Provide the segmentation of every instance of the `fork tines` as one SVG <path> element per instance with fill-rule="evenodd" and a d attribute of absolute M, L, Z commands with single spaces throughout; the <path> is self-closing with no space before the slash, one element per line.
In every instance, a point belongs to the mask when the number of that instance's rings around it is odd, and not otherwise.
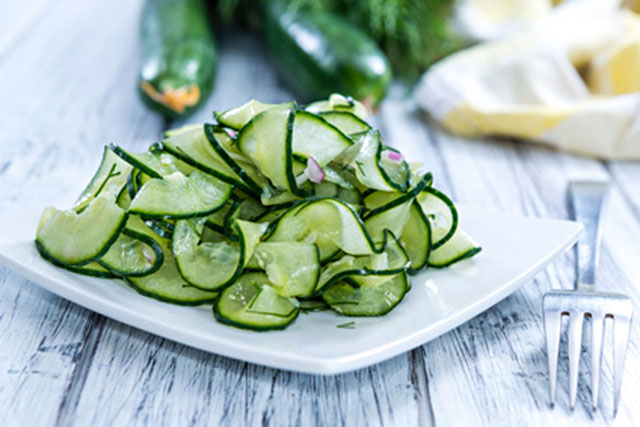
<path fill-rule="evenodd" d="M 592 408 L 596 409 L 598 400 L 599 381 L 605 318 L 613 318 L 614 352 L 614 415 L 617 410 L 621 388 L 625 357 L 629 338 L 632 313 L 632 303 L 628 297 L 620 294 L 582 291 L 573 291 L 555 290 L 544 295 L 543 302 L 544 323 L 546 338 L 549 368 L 550 394 L 551 406 L 555 403 L 558 357 L 558 353 L 561 335 L 562 315 L 569 315 L 568 338 L 569 372 L 569 392 L 571 410 L 575 407 L 577 395 L 578 375 L 582 336 L 583 322 L 585 317 L 591 317 L 591 365 L 592 387 Z"/>

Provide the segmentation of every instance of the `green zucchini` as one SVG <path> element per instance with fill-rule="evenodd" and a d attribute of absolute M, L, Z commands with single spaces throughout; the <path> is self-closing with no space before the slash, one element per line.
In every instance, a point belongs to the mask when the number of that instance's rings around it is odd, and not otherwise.
<path fill-rule="evenodd" d="M 168 117 L 186 116 L 195 110 L 208 96 L 213 86 L 217 63 L 215 42 L 205 0 L 146 0 L 141 17 L 139 91 L 145 103 L 155 110 Z"/>
<path fill-rule="evenodd" d="M 285 82 L 305 100 L 326 97 L 335 91 L 354 97 L 370 107 L 375 107 L 384 96 L 391 78 L 391 69 L 386 57 L 375 42 L 362 32 L 341 17 L 327 12 L 309 12 L 288 7 L 286 2 L 279 0 L 264 2 L 263 13 L 263 27 L 267 46 Z"/>

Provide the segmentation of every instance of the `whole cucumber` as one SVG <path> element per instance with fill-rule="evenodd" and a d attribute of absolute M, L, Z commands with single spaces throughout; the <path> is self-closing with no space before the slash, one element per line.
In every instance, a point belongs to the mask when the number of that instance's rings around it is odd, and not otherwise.
<path fill-rule="evenodd" d="M 139 92 L 147 105 L 166 116 L 173 117 L 185 116 L 194 111 L 209 94 L 213 86 L 217 63 L 217 56 L 215 42 L 207 12 L 207 8 L 204 0 L 146 0 L 141 15 L 140 48 Z"/>
<path fill-rule="evenodd" d="M 268 49 L 286 84 L 306 100 L 324 98 L 332 93 L 337 92 L 354 97 L 370 107 L 376 106 L 384 96 L 391 78 L 391 68 L 385 55 L 374 41 L 340 16 L 327 12 L 313 12 L 297 11 L 287 7 L 287 3 L 280 0 L 263 1 L 263 26 Z"/>

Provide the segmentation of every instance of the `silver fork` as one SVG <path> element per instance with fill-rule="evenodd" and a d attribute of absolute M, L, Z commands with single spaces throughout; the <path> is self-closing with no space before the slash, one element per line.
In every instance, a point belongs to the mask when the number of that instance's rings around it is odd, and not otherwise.
<path fill-rule="evenodd" d="M 576 277 L 575 290 L 552 290 L 543 296 L 543 311 L 549 369 L 550 393 L 551 406 L 555 403 L 557 376 L 558 354 L 561 332 L 562 315 L 569 315 L 568 338 L 570 407 L 574 410 L 577 396 L 578 374 L 582 337 L 583 321 L 585 317 L 591 317 L 591 354 L 592 406 L 594 410 L 597 406 L 605 317 L 613 318 L 614 354 L 614 417 L 617 412 L 621 388 L 624 365 L 629 338 L 632 315 L 632 303 L 628 297 L 622 294 L 595 292 L 596 269 L 598 261 L 602 231 L 600 218 L 604 209 L 608 187 L 608 183 L 591 181 L 574 181 L 569 184 L 569 194 L 573 209 L 575 219 L 585 225 L 585 232 L 577 244 L 576 257 Z"/>

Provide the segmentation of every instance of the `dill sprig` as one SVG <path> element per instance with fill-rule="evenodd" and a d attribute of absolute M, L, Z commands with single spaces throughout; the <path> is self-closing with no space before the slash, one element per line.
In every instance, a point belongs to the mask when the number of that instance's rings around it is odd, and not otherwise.
<path fill-rule="evenodd" d="M 337 325 L 336 328 L 349 329 L 355 329 L 355 321 L 351 321 L 346 323 Z"/>

